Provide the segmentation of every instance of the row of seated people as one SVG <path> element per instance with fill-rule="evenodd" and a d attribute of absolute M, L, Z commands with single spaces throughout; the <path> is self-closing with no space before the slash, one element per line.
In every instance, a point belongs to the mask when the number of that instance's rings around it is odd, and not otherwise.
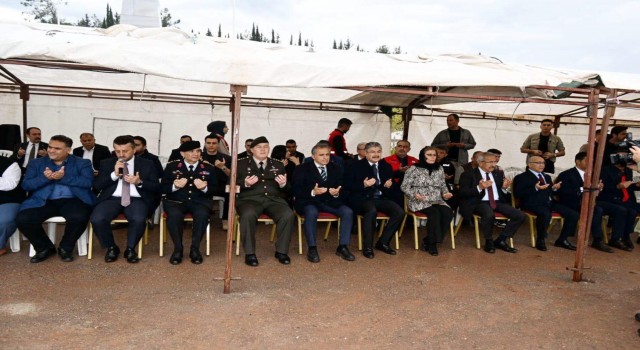
<path fill-rule="evenodd" d="M 57 252 L 64 261 L 73 261 L 73 246 L 86 227 L 89 218 L 106 252 L 105 260 L 110 263 L 118 258 L 120 251 L 114 241 L 109 223 L 122 212 L 130 222 L 125 257 L 131 263 L 139 261 L 134 249 L 144 231 L 144 220 L 154 207 L 152 200 L 159 193 L 167 194 L 164 207 L 169 216 L 168 225 L 175 249 L 169 262 L 176 264 L 182 261 L 182 219 L 187 211 L 195 217 L 190 256 L 192 263 L 202 263 L 199 245 L 211 211 L 211 195 L 219 182 L 213 165 L 203 161 L 199 142 L 186 142 L 179 147 L 183 159 L 168 164 L 159 183 L 159 175 L 151 161 L 135 156 L 135 140 L 130 136 L 120 136 L 113 141 L 117 158 L 103 159 L 96 178 L 90 161 L 70 155 L 72 140 L 59 134 L 51 138 L 47 156 L 30 161 L 21 187 L 31 194 L 20 206 L 15 222 L 37 250 L 31 262 L 41 262 Z M 283 163 L 269 158 L 269 144 L 265 137 L 259 137 L 250 144 L 252 155 L 238 161 L 239 194 L 236 206 L 239 215 L 246 264 L 258 266 L 255 250 L 255 226 L 258 217 L 265 212 L 275 221 L 278 232 L 275 257 L 283 264 L 289 264 L 288 252 L 294 217 L 285 199 L 289 191 L 293 192 L 295 210 L 306 217 L 305 233 L 309 247 L 307 256 L 310 261 L 319 261 L 315 240 L 315 219 L 319 212 L 328 212 L 341 218 L 340 243 L 336 252 L 342 259 L 355 260 L 348 248 L 354 212 L 363 216 L 364 257 L 374 258 L 374 248 L 389 254 L 397 254 L 388 244 L 404 218 L 404 211 L 390 193 L 394 183 L 392 166 L 382 158 L 382 146 L 374 141 L 364 144 L 364 159 L 353 159 L 342 166 L 331 162 L 330 146 L 323 141 L 312 149 L 312 161 L 296 167 L 290 184 Z M 517 252 L 504 241 L 513 235 L 524 220 L 524 213 L 510 206 L 506 199 L 511 180 L 495 169 L 496 154 L 484 153 L 478 157 L 478 168 L 461 174 L 458 192 L 461 214 L 468 219 L 474 213 L 481 217 L 480 225 L 485 238 L 485 251 L 493 253 L 496 247 L 509 252 Z M 447 203 L 454 195 L 447 184 L 443 168 L 437 162 L 437 149 L 427 146 L 421 152 L 418 162 L 406 168 L 401 189 L 407 196 L 409 210 L 424 212 L 429 218 L 423 249 L 437 256 L 437 243 L 441 242 L 454 213 Z M 566 239 L 575 233 L 578 200 L 551 201 L 553 193 L 579 196 L 580 186 L 569 187 L 562 178 L 553 186 L 549 176 L 542 173 L 544 161 L 534 156 L 529 159 L 529 169 L 515 178 L 514 193 L 521 198 L 522 208 L 535 213 L 538 218 L 538 249 L 547 250 L 544 241 L 551 211 L 561 212 L 566 221 L 556 245 L 568 249 L 576 248 Z M 613 219 L 613 233 L 610 245 L 625 250 L 633 249 L 630 239 L 635 213 L 632 184 L 624 178 L 617 183 L 619 172 L 631 171 L 628 165 L 617 164 L 612 172 L 603 172 L 604 188 L 598 201 L 612 204 L 596 206 Z M 51 216 L 64 216 L 68 224 L 58 250 L 45 235 L 41 223 Z M 373 234 L 377 212 L 384 212 L 390 219 L 374 247 Z M 503 232 L 493 241 L 492 228 L 496 211 L 510 219 Z M 600 226 L 593 224 L 594 248 L 610 251 L 602 242 L 602 232 L 598 233 Z M 576 168 L 569 170 L 580 174 L 584 153 L 576 155 Z M 7 198 L 19 198 L 17 186 L 7 192 Z M 3 177 L 14 164 L 8 160 L 2 166 Z M 99 192 L 97 200 L 91 188 Z"/>

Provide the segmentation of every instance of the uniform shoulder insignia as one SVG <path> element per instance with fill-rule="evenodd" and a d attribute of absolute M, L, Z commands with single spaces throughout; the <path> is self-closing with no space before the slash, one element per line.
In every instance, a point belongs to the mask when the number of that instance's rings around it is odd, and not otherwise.
<path fill-rule="evenodd" d="M 203 160 L 202 163 L 205 164 L 210 165 L 214 165 L 212 164 L 206 160 Z"/>
<path fill-rule="evenodd" d="M 276 162 L 283 163 L 283 161 L 278 159 L 272 158 L 270 158 L 271 160 Z"/>
<path fill-rule="evenodd" d="M 176 160 L 168 161 L 167 164 L 169 164 L 179 162 L 182 160 L 178 159 Z"/>

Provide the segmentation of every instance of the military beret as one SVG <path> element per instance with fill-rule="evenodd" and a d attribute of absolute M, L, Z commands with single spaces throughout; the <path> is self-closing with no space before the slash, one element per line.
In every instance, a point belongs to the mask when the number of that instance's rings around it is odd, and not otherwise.
<path fill-rule="evenodd" d="M 258 145 L 258 144 L 265 143 L 269 143 L 269 142 L 266 137 L 262 136 L 259 137 L 254 139 L 251 143 L 250 147 L 252 148 Z"/>
<path fill-rule="evenodd" d="M 201 146 L 199 141 L 188 141 L 182 144 L 181 144 L 178 150 L 181 152 L 183 152 L 190 151 L 195 149 L 199 149 Z"/>

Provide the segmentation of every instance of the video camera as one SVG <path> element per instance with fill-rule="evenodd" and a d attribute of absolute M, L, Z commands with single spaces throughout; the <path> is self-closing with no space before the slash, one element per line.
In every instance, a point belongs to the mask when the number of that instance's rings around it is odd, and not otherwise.
<path fill-rule="evenodd" d="M 633 136 L 631 132 L 628 132 L 625 140 L 615 144 L 621 152 L 628 152 L 625 154 L 620 154 L 618 153 L 610 155 L 610 159 L 612 164 L 622 164 L 626 165 L 631 164 L 637 164 L 633 159 L 633 154 L 628 151 L 632 146 L 640 147 L 640 140 L 633 140 Z"/>

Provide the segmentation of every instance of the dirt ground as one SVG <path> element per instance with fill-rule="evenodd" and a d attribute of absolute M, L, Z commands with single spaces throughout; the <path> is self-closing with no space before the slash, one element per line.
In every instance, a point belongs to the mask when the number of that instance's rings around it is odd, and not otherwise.
<path fill-rule="evenodd" d="M 232 294 L 223 295 L 224 236 L 216 221 L 212 244 L 212 254 L 200 265 L 192 265 L 187 258 L 181 265 L 173 266 L 158 256 L 158 228 L 152 231 L 141 262 L 133 266 L 122 259 L 110 264 L 103 262 L 104 251 L 96 243 L 93 261 L 81 256 L 71 263 L 64 263 L 56 257 L 39 264 L 28 263 L 28 242 L 22 241 L 22 251 L 0 257 L 0 270 L 4 279 L 0 302 L 0 349 L 63 349 L 182 348 L 205 349 L 311 348 L 438 349 L 638 349 L 640 345 L 634 314 L 640 309 L 640 247 L 633 252 L 602 253 L 589 248 L 586 258 L 588 282 L 573 283 L 568 268 L 574 265 L 574 253 L 550 246 L 549 252 L 540 252 L 528 246 L 528 231 L 523 227 L 514 240 L 521 252 L 514 254 L 498 251 L 493 255 L 475 249 L 472 228 L 462 228 L 454 251 L 446 241 L 438 258 L 413 249 L 412 233 L 406 229 L 397 257 L 378 252 L 373 260 L 365 259 L 357 250 L 356 235 L 352 241 L 356 262 L 343 261 L 334 254 L 337 239 L 334 230 L 328 242 L 319 242 L 321 263 L 313 264 L 297 253 L 297 239 L 295 235 L 291 247 L 292 264 L 284 267 L 273 258 L 273 246 L 267 239 L 269 228 L 259 224 L 258 255 L 261 266 L 254 268 L 244 265 L 243 255 L 232 257 Z M 169 242 L 164 249 L 170 253 L 173 245 Z M 120 239 L 124 241 L 124 230 L 118 230 Z"/>

